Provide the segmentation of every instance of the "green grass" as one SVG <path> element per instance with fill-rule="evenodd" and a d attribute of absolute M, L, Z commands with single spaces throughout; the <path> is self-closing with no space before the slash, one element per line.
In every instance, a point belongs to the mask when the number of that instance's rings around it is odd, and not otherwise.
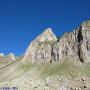
<path fill-rule="evenodd" d="M 23 63 L 21 62 L 23 61 L 19 60 L 12 63 L 8 64 L 6 64 L 0 63 L 0 64 L 2 68 L 0 68 L 0 81 L 7 80 L 7 79 L 10 80 L 21 76 L 27 72 L 35 68 L 36 69 L 40 72 L 41 76 L 47 77 L 50 76 L 63 76 L 68 77 L 68 76 L 72 78 L 78 77 L 79 74 L 78 73 L 83 76 L 84 75 L 90 77 L 90 63 L 86 64 L 83 64 L 78 67 L 76 66 L 72 66 L 74 65 L 73 60 L 71 63 L 70 60 L 66 60 L 61 63 L 50 63 L 41 65 L 39 64 L 33 64 L 29 62 L 25 63 Z"/>
<path fill-rule="evenodd" d="M 71 78 L 75 78 L 79 76 L 77 75 L 90 77 L 90 63 L 86 64 L 83 64 L 77 67 L 78 66 L 72 66 L 74 65 L 73 62 L 68 62 L 67 60 L 65 61 L 64 62 L 60 64 L 60 63 L 51 64 L 43 65 L 40 67 L 41 71 L 41 75 L 46 76 L 46 77 L 49 76 L 66 76 L 66 77 L 70 76 Z"/>
<path fill-rule="evenodd" d="M 88 64 L 83 64 L 80 68 L 80 70 L 81 74 L 86 76 L 90 77 L 90 63 L 86 63 Z"/>
<path fill-rule="evenodd" d="M 58 75 L 59 76 L 63 76 L 63 75 L 68 77 L 69 76 L 73 78 L 77 76 L 78 75 L 78 71 L 77 67 L 74 67 L 72 66 L 73 64 L 67 61 L 64 61 L 64 62 L 60 64 L 61 63 L 55 63 L 51 64 L 43 65 L 40 67 L 39 68 L 41 71 L 41 75 L 46 76 L 54 76 Z"/>
<path fill-rule="evenodd" d="M 68 77 L 69 76 L 73 78 L 78 77 L 78 75 L 83 76 L 84 75 L 90 77 L 90 63 L 84 64 L 85 63 L 81 64 L 79 63 L 81 62 L 78 62 L 75 64 L 73 60 L 72 60 L 66 59 L 68 60 L 65 60 L 61 63 L 56 62 L 58 63 L 50 63 L 42 65 L 36 65 L 35 67 L 40 71 L 42 76 L 47 76 L 45 77 L 50 76 L 67 76 Z M 76 64 L 78 63 L 78 65 Z"/>

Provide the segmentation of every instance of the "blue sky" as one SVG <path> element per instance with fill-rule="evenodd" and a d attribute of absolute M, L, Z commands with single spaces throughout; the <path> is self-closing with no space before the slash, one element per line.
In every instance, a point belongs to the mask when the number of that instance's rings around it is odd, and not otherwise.
<path fill-rule="evenodd" d="M 89 19 L 90 19 L 90 0 L 0 0 L 0 52 L 7 54 L 10 52 L 12 52 L 16 54 L 16 55 L 20 55 L 24 53 L 26 49 L 30 42 L 42 32 L 43 32 L 43 30 L 49 27 L 51 27 L 57 36 L 61 35 L 65 32 L 69 32 L 73 29 L 79 26 L 81 22 L 86 20 Z"/>

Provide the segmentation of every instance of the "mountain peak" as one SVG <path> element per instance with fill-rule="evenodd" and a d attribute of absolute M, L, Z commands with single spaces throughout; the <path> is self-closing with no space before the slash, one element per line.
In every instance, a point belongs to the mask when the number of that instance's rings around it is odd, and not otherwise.
<path fill-rule="evenodd" d="M 38 43 L 41 42 L 46 42 L 55 41 L 53 42 L 57 41 L 57 38 L 53 32 L 51 28 L 46 28 L 48 29 L 45 29 L 43 33 L 42 33 L 33 41 L 31 43 L 27 49 L 24 56 L 23 60 L 27 60 L 29 58 L 33 60 L 34 62 L 33 58 L 33 54 L 36 53 L 34 51 L 39 48 L 36 47 L 38 47 Z"/>
<path fill-rule="evenodd" d="M 53 32 L 52 28 L 48 27 L 50 28 L 45 29 L 43 33 L 49 33 L 47 32 L 52 33 L 53 33 Z"/>
<path fill-rule="evenodd" d="M 57 38 L 53 32 L 51 28 L 46 28 L 48 29 L 45 29 L 43 33 L 38 36 L 36 40 L 39 41 L 43 42 L 46 41 L 57 41 Z"/>

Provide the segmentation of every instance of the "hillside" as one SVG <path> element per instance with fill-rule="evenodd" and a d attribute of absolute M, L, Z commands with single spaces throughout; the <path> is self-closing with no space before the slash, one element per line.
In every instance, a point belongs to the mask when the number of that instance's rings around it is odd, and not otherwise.
<path fill-rule="evenodd" d="M 7 56 L 5 59 L 3 58 L 3 63 L 1 60 L 0 63 L 0 90 L 4 90 L 2 89 L 4 88 L 8 88 L 10 89 L 3 89 L 5 90 L 90 90 L 90 20 L 86 20 L 88 21 L 83 22 L 80 26 L 71 32 L 67 33 L 65 33 L 62 37 L 58 38 L 56 37 L 51 28 L 46 29 L 43 33 L 38 36 L 35 40 L 31 42 L 26 51 L 24 55 L 13 60 L 12 62 L 8 62 L 9 58 Z M 11 54 L 9 55 L 10 57 L 12 56 L 15 58 L 15 56 Z M 2 57 L 4 57 L 2 53 L 1 55 Z"/>

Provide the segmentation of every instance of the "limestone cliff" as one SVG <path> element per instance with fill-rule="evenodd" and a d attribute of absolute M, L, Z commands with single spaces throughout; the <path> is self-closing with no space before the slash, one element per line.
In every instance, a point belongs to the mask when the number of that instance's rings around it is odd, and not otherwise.
<path fill-rule="evenodd" d="M 65 33 L 62 37 L 57 39 L 57 38 L 53 32 L 52 32 L 51 28 L 46 29 L 44 32 L 33 41 L 31 43 L 26 51 L 23 59 L 24 61 L 26 60 L 37 63 L 46 63 L 56 61 L 61 61 L 66 57 L 72 57 L 76 59 L 77 61 L 77 57 L 82 63 L 86 63 L 90 62 L 90 20 L 88 20 L 84 22 L 80 25 L 81 26 L 71 32 L 67 33 Z"/>
<path fill-rule="evenodd" d="M 24 57 L 23 60 L 28 60 L 32 62 L 36 62 L 41 63 L 41 62 L 45 63 L 46 62 L 50 62 L 51 58 L 52 48 L 52 44 L 51 46 L 50 41 L 52 43 L 53 41 L 53 43 L 57 41 L 57 38 L 54 33 L 53 33 L 51 28 L 49 28 L 47 29 L 33 41 L 31 43 L 27 49 Z"/>

